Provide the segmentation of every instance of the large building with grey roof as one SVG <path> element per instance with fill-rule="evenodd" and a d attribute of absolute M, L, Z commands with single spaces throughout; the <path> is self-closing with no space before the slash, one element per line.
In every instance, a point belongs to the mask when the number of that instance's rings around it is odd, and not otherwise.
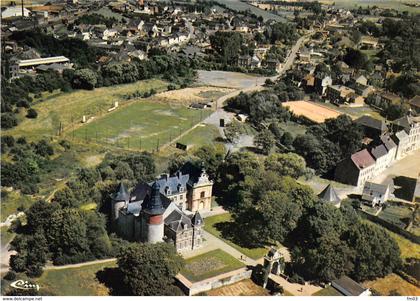
<path fill-rule="evenodd" d="M 120 236 L 131 241 L 148 242 L 152 243 L 165 241 L 174 244 L 178 252 L 197 249 L 202 246 L 202 227 L 204 223 L 199 211 L 204 212 L 211 209 L 211 191 L 213 182 L 209 180 L 205 171 L 188 165 L 172 176 L 165 174 L 153 182 L 137 184 L 130 193 L 124 184 L 120 183 L 116 191 L 112 196 L 112 222 L 115 232 Z M 183 173 L 182 171 L 190 170 L 193 174 Z"/>

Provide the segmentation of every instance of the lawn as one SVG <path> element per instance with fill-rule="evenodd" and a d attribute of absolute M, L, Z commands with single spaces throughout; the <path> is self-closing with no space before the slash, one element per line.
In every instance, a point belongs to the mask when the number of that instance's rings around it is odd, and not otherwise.
<path fill-rule="evenodd" d="M 0 227 L 0 238 L 1 246 L 7 245 L 14 237 L 15 235 L 15 233 L 11 231 L 8 230 L 10 229 L 6 226 L 2 226 L 4 227 Z"/>
<path fill-rule="evenodd" d="M 368 106 L 358 107 L 351 107 L 343 106 L 339 107 L 333 104 L 329 103 L 323 103 L 323 105 L 329 107 L 338 111 L 344 114 L 350 115 L 353 119 L 356 119 L 364 115 L 367 115 L 380 120 L 384 120 L 384 117 L 381 116 L 379 112 L 375 110 Z"/>
<path fill-rule="evenodd" d="M 219 249 L 218 249 L 187 259 L 184 267 L 181 273 L 183 275 L 191 281 L 196 282 L 212 277 L 235 270 L 245 266 L 245 264 L 239 261 L 230 255 Z"/>
<path fill-rule="evenodd" d="M 329 286 L 325 288 L 319 291 L 318 291 L 311 296 L 343 296 L 342 294 L 333 287 L 331 286 Z"/>
<path fill-rule="evenodd" d="M 395 274 L 389 274 L 388 276 L 371 281 L 364 282 L 363 285 L 368 288 L 374 289 L 384 296 L 388 296 L 391 290 L 395 290 L 402 296 L 420 296 L 420 289 L 405 280 L 399 276 Z"/>
<path fill-rule="evenodd" d="M 245 255 L 253 259 L 258 259 L 266 255 L 267 249 L 261 247 L 259 248 L 249 248 L 241 246 L 229 240 L 222 236 L 222 232 L 215 226 L 219 223 L 223 223 L 232 221 L 231 214 L 229 213 L 213 216 L 205 218 L 204 223 L 204 229 L 208 232 L 216 236 L 224 241 L 234 248 Z"/>
<path fill-rule="evenodd" d="M 5 192 L 7 191 L 2 191 L 1 196 L 1 210 L 0 214 L 1 218 L 1 221 L 4 222 L 9 215 L 17 213 L 17 208 L 21 207 L 25 209 L 29 208 L 32 204 L 34 200 L 29 196 L 21 194 L 21 193 L 17 191 Z"/>
<path fill-rule="evenodd" d="M 112 107 L 115 101 L 119 102 L 120 106 L 124 104 L 123 96 L 137 91 L 144 92 L 154 89 L 158 91 L 166 90 L 167 83 L 160 80 L 152 79 L 129 84 L 98 88 L 92 91 L 82 90 L 67 93 L 63 93 L 52 97 L 47 96 L 44 101 L 36 103 L 33 107 L 38 113 L 37 119 L 30 119 L 24 118 L 22 122 L 15 128 L 5 131 L 4 134 L 15 135 L 24 135 L 28 138 L 37 138 L 43 135 L 50 136 L 56 134 L 61 124 L 65 129 L 71 129 L 73 125 L 76 126 L 80 124 L 83 114 L 88 117 L 105 113 L 108 109 Z"/>
<path fill-rule="evenodd" d="M 105 296 L 109 293 L 108 288 L 99 282 L 96 277 L 96 273 L 101 270 L 108 267 L 116 267 L 116 262 L 110 262 L 106 263 L 102 263 L 76 268 L 72 268 L 57 270 L 46 270 L 41 277 L 34 281 L 41 286 L 39 287 L 52 294 L 62 296 Z"/>
<path fill-rule="evenodd" d="M 216 126 L 212 125 L 204 124 L 200 124 L 199 126 L 179 139 L 177 142 L 187 145 L 189 149 L 193 148 L 195 149 L 205 145 L 210 145 L 215 146 L 213 145 L 220 144 L 216 140 L 220 135 L 219 131 Z"/>
<path fill-rule="evenodd" d="M 80 206 L 80 208 L 81 210 L 86 211 L 95 210 L 97 208 L 97 204 L 93 202 L 89 203 L 87 203 Z"/>
<path fill-rule="evenodd" d="M 280 123 L 279 126 L 283 131 L 288 132 L 294 137 L 298 136 L 296 135 L 301 135 L 305 134 L 306 130 L 306 127 L 303 125 L 291 121 L 289 122 Z"/>
<path fill-rule="evenodd" d="M 412 216 L 413 212 L 409 207 L 405 206 L 388 205 L 388 206 L 379 213 L 378 217 L 395 225 L 399 227 L 404 229 L 408 224 L 409 221 Z"/>
<path fill-rule="evenodd" d="M 411 13 L 420 13 L 420 8 L 412 7 L 404 5 L 404 2 L 409 3 L 417 3 L 413 0 L 402 1 L 398 0 L 335 0 L 334 2 L 336 7 L 349 9 L 351 8 L 355 8 L 360 6 L 365 7 L 369 6 L 371 7 L 376 6 L 382 8 L 394 9 L 400 11 L 407 11 Z"/>
<path fill-rule="evenodd" d="M 172 140 L 183 132 L 187 130 L 207 116 L 212 111 L 206 110 L 194 110 L 182 105 L 174 103 L 166 103 L 148 100 L 141 100 L 116 110 L 77 129 L 68 135 L 69 139 L 76 138 L 76 140 L 86 142 L 95 142 L 102 145 L 111 145 L 119 147 L 131 149 L 152 151 Z"/>

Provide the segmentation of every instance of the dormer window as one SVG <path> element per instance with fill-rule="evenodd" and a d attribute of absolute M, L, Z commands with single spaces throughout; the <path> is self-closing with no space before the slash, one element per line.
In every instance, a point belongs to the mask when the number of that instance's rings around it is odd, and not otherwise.
<path fill-rule="evenodd" d="M 166 195 L 170 195 L 171 193 L 171 191 L 169 187 L 167 186 L 166 185 L 165 190 Z"/>

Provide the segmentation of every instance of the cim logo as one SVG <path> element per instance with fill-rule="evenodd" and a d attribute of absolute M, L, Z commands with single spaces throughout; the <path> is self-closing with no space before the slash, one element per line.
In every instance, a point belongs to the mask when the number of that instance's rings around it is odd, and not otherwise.
<path fill-rule="evenodd" d="M 13 288 L 25 290 L 29 290 L 34 289 L 38 291 L 39 291 L 39 285 L 32 283 L 28 281 L 22 280 L 18 280 L 10 284 Z"/>

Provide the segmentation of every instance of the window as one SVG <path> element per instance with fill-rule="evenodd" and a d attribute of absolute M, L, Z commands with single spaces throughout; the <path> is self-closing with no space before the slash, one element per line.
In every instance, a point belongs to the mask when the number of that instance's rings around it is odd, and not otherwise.
<path fill-rule="evenodd" d="M 179 198 L 181 200 L 183 200 L 183 195 L 180 195 Z"/>
<path fill-rule="evenodd" d="M 205 193 L 203 190 L 200 194 L 200 198 L 204 198 L 205 197 Z"/>

